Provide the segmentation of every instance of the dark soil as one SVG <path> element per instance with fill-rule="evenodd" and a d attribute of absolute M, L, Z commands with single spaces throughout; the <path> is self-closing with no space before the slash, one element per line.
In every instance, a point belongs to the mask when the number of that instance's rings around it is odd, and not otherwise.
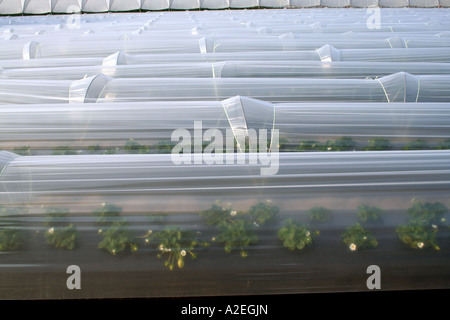
<path fill-rule="evenodd" d="M 381 290 L 392 290 L 450 289 L 450 245 L 448 229 L 440 231 L 439 242 L 441 250 L 415 250 L 408 248 L 399 241 L 395 232 L 396 225 L 404 220 L 405 216 L 397 216 L 366 228 L 373 232 L 379 243 L 375 249 L 352 253 L 341 240 L 340 236 L 345 227 L 356 221 L 353 216 L 344 212 L 331 222 L 314 226 L 321 231 L 313 246 L 300 251 L 290 251 L 283 247 L 275 234 L 282 222 L 261 227 L 258 231 L 259 242 L 248 250 L 248 257 L 241 258 L 238 251 L 226 254 L 220 244 L 214 244 L 209 247 L 199 249 L 197 259 L 186 259 L 185 268 L 171 271 L 164 265 L 164 261 L 156 257 L 157 247 L 146 247 L 142 238 L 137 252 L 121 254 L 114 256 L 97 248 L 101 237 L 98 233 L 98 227 L 87 221 L 76 224 L 80 232 L 80 241 L 76 250 L 68 251 L 49 248 L 44 239 L 42 226 L 37 223 L 30 225 L 32 236 L 27 247 L 20 251 L 1 253 L 0 299 L 140 298 L 284 294 L 369 291 L 365 283 L 369 276 L 366 272 L 368 265 L 378 265 L 381 270 Z M 183 223 L 184 227 L 200 230 L 208 241 L 215 231 L 204 225 L 200 217 L 193 215 L 171 217 L 171 223 Z M 67 275 L 66 270 L 69 265 L 78 265 L 81 270 L 81 290 L 69 290 L 66 286 Z M 144 235 L 149 228 L 148 221 L 138 217 L 129 217 L 133 231 L 138 235 Z"/>

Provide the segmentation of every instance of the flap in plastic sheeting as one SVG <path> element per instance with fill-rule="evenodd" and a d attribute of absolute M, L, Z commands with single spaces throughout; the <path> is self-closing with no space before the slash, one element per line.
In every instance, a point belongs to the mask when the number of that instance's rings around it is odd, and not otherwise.
<path fill-rule="evenodd" d="M 119 65 L 126 65 L 126 59 L 127 54 L 123 51 L 119 51 L 115 53 L 104 58 L 102 64 L 103 67 L 101 73 L 105 75 L 110 77 L 114 77 L 116 74 L 116 69 L 115 67 Z"/>
<path fill-rule="evenodd" d="M 386 95 L 387 102 L 418 102 L 420 88 L 419 85 L 419 80 L 417 77 L 405 72 L 400 72 L 395 74 L 383 77 L 378 79 Z"/>
<path fill-rule="evenodd" d="M 19 36 L 13 33 L 9 33 L 11 34 L 7 34 L 2 37 L 2 40 L 15 40 L 19 39 Z"/>
<path fill-rule="evenodd" d="M 128 54 L 127 54 L 123 51 L 119 51 L 115 53 L 111 55 L 110 55 L 103 59 L 102 65 L 104 66 L 108 66 L 125 65 L 127 64 L 127 60 Z"/>
<path fill-rule="evenodd" d="M 273 129 L 275 120 L 274 110 L 274 105 L 270 103 L 246 97 L 236 96 L 222 101 L 222 105 L 237 143 L 239 151 L 244 152 L 242 143 L 249 137 L 249 128 L 256 130 L 261 129 L 266 129 L 269 133 L 269 130 Z"/>
<path fill-rule="evenodd" d="M 0 178 L 2 174 L 7 166 L 10 162 L 11 161 L 18 156 L 17 154 L 6 151 L 0 151 Z"/>
<path fill-rule="evenodd" d="M 213 53 L 215 52 L 215 48 L 221 44 L 216 44 L 215 40 L 208 38 L 204 37 L 197 40 L 199 41 L 199 45 L 200 53 L 204 54 L 205 53 Z"/>
<path fill-rule="evenodd" d="M 397 36 L 392 36 L 394 37 L 387 38 L 386 40 L 391 48 L 403 48 L 407 47 L 405 41 L 401 38 Z"/>
<path fill-rule="evenodd" d="M 318 54 L 321 61 L 323 62 L 340 61 L 340 54 L 339 50 L 338 50 L 332 46 L 328 45 L 325 45 L 320 48 L 316 50 L 317 54 Z"/>
<path fill-rule="evenodd" d="M 212 77 L 215 78 L 221 78 L 222 76 L 223 71 L 225 66 L 228 65 L 228 62 L 224 61 L 222 62 L 218 62 L 212 63 Z"/>
<path fill-rule="evenodd" d="M 95 103 L 99 97 L 106 84 L 111 80 L 111 78 L 101 74 L 95 76 L 79 80 L 73 81 L 70 87 L 69 98 L 69 103 Z"/>
<path fill-rule="evenodd" d="M 289 33 L 285 33 L 278 36 L 279 39 L 295 39 L 296 37 L 294 33 L 290 32 Z"/>

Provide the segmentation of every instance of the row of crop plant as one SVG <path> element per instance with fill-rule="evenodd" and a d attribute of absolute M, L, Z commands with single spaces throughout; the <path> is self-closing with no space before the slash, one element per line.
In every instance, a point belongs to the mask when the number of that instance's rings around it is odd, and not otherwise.
<path fill-rule="evenodd" d="M 151 246 L 156 249 L 158 258 L 164 259 L 164 265 L 170 269 L 183 268 L 187 257 L 196 258 L 198 248 L 213 245 L 221 245 L 226 253 L 238 252 L 243 259 L 249 255 L 248 249 L 258 243 L 258 236 L 262 225 L 277 233 L 278 244 L 292 251 L 314 246 L 316 238 L 320 236 L 320 225 L 332 222 L 333 216 L 331 209 L 320 207 L 311 208 L 308 212 L 308 222 L 301 222 L 291 218 L 282 218 L 278 208 L 270 200 L 253 205 L 246 211 L 234 211 L 231 204 L 215 203 L 208 209 L 201 211 L 199 215 L 208 227 L 207 233 L 185 228 L 179 224 L 169 223 L 165 220 L 168 214 L 149 215 L 149 229 L 141 235 L 130 228 L 130 224 L 120 207 L 110 203 L 104 203 L 92 212 L 101 239 L 97 247 L 113 255 L 138 252 L 140 246 Z M 448 230 L 445 217 L 448 210 L 446 206 L 439 202 L 424 202 L 413 200 L 412 206 L 406 210 L 408 217 L 406 222 L 396 227 L 395 231 L 399 240 L 407 247 L 418 250 L 429 248 L 440 251 L 437 235 L 439 230 Z M 43 236 L 49 247 L 60 249 L 71 250 L 79 248 L 80 233 L 75 225 L 70 222 L 70 212 L 66 209 L 50 207 L 46 209 L 45 219 L 41 220 L 45 228 Z M 378 207 L 362 205 L 357 208 L 357 222 L 342 230 L 341 237 L 342 243 L 351 251 L 359 251 L 377 247 L 378 242 L 370 229 L 370 223 L 382 220 L 386 212 Z M 0 229 L 0 251 L 16 251 L 26 248 L 27 241 L 37 241 L 36 234 L 30 236 L 21 219 L 27 212 L 27 208 L 16 208 L 0 207 L 1 216 Z"/>

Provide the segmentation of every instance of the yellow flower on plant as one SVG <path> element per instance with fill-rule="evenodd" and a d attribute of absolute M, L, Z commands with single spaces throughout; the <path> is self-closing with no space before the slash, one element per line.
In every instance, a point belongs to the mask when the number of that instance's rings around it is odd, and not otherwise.
<path fill-rule="evenodd" d="M 356 244 L 352 243 L 349 245 L 350 250 L 352 251 L 356 251 L 357 247 Z"/>

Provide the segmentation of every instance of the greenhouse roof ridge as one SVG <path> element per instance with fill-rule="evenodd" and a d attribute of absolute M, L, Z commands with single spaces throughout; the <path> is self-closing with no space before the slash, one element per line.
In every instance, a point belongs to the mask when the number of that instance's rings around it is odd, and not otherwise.
<path fill-rule="evenodd" d="M 450 0 L 244 0 L 168 0 L 54 0 L 5 0 L 0 2 L 0 15 L 41 14 L 88 13 L 143 11 L 184 10 L 212 10 L 235 9 L 254 9 L 277 8 L 285 9 L 298 8 L 322 8 L 326 7 L 337 8 L 364 8 L 376 6 L 392 8 L 407 7 L 420 7 L 425 8 L 450 7 Z"/>

